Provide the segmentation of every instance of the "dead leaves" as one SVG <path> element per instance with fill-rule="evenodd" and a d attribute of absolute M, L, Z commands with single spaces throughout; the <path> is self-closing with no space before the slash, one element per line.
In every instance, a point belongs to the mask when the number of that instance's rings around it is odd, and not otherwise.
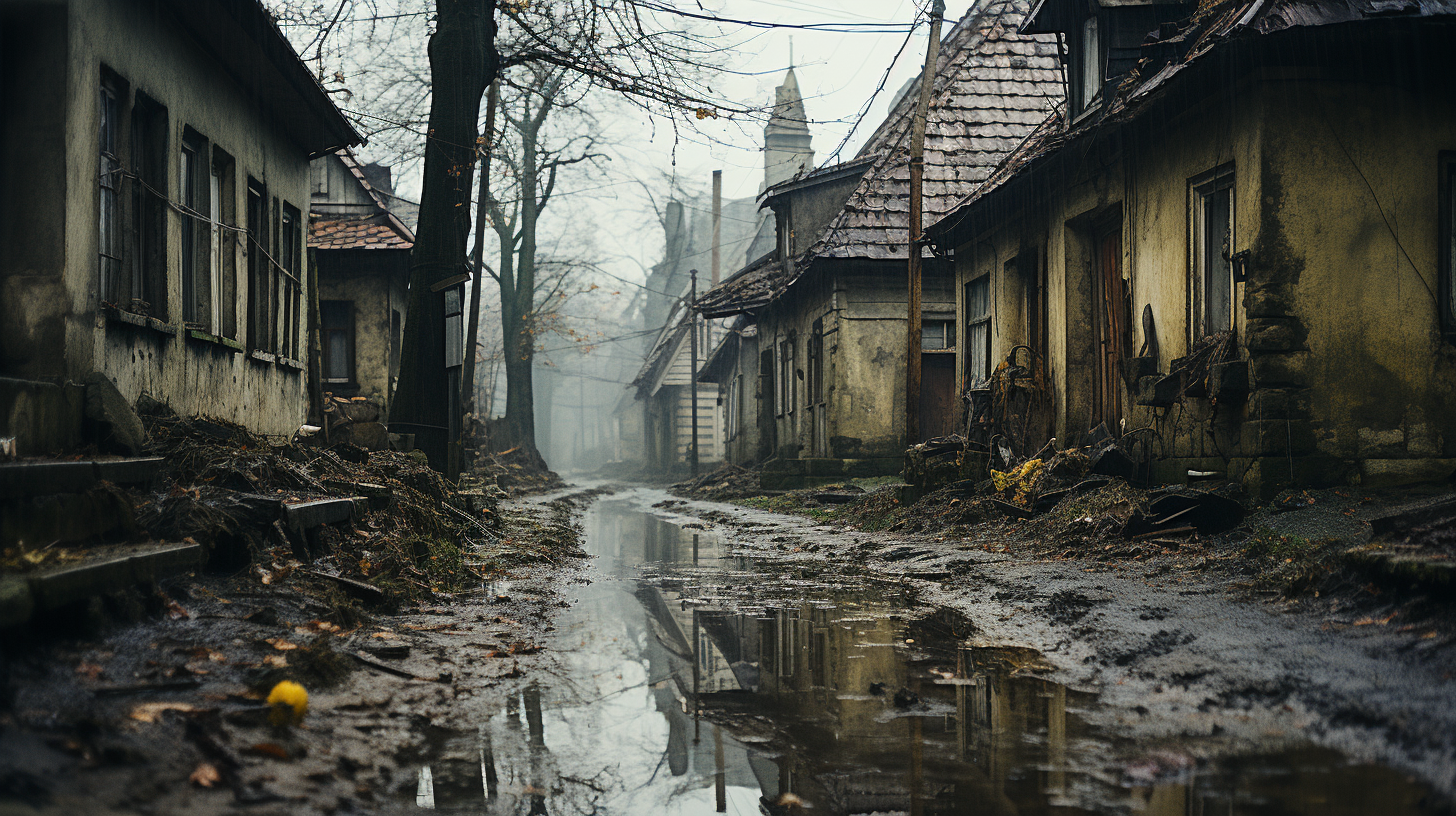
<path fill-rule="evenodd" d="M 197 766 L 189 776 L 189 781 L 198 787 L 209 788 L 215 787 L 223 782 L 221 773 L 216 766 L 210 763 L 202 763 Z"/>

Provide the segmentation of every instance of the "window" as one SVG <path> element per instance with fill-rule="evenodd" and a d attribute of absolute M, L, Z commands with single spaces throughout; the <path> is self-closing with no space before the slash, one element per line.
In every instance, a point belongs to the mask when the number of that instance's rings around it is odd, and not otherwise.
<path fill-rule="evenodd" d="M 179 174 L 179 202 L 184 210 L 181 216 L 181 251 L 180 262 L 183 297 L 183 321 L 191 327 L 211 331 L 218 321 L 214 315 L 210 242 L 211 173 L 204 170 L 207 166 L 205 141 L 189 128 L 185 129 L 180 151 Z"/>
<path fill-rule="evenodd" d="M 967 362 L 966 367 L 966 377 L 968 386 L 987 379 L 991 372 L 990 326 L 991 322 L 990 276 L 986 275 L 967 283 L 965 287 L 966 345 Z"/>
<path fill-rule="evenodd" d="M 329 163 L 335 160 L 328 155 L 311 163 L 310 171 L 311 179 L 311 195 L 316 196 L 327 196 L 329 192 Z"/>
<path fill-rule="evenodd" d="M 247 204 L 248 311 L 248 344 L 251 349 L 267 351 L 272 349 L 272 290 L 270 284 L 270 269 L 267 251 L 269 234 L 267 198 L 266 189 L 260 182 L 250 178 L 248 183 Z"/>
<path fill-rule="evenodd" d="M 1441 304 L 1440 313 L 1442 330 L 1449 337 L 1456 336 L 1456 151 L 1440 153 L 1438 168 L 1439 210 L 1439 228 L 1440 300 Z"/>
<path fill-rule="evenodd" d="M 737 437 L 739 417 L 739 393 L 741 389 L 741 375 L 735 375 L 729 381 L 727 388 L 724 413 L 725 413 L 725 437 L 730 440 Z"/>
<path fill-rule="evenodd" d="M 166 169 L 169 164 L 168 119 L 166 108 L 137 92 L 132 114 L 132 167 L 137 181 L 132 185 L 130 246 L 127 253 L 130 264 L 129 286 L 117 294 L 116 306 L 163 320 L 167 318 L 167 268 L 166 241 L 168 183 Z"/>
<path fill-rule="evenodd" d="M 1233 251 L 1233 169 L 1225 166 L 1192 182 L 1190 216 L 1190 270 L 1191 312 L 1190 327 L 1193 340 L 1233 328 L 1233 280 L 1231 258 Z"/>
<path fill-rule="evenodd" d="M 321 368 L 323 381 L 327 383 L 347 384 L 354 382 L 354 305 L 353 301 L 321 300 L 319 304 L 320 324 L 320 341 L 322 352 Z"/>
<path fill-rule="evenodd" d="M 229 228 L 236 224 L 234 181 L 234 162 L 228 154 L 214 146 L 210 163 L 208 225 L 210 253 L 209 266 L 209 284 L 214 294 L 211 305 L 213 323 L 211 332 L 230 338 L 237 338 L 237 304 L 235 262 L 236 231 Z"/>
<path fill-rule="evenodd" d="M 929 319 L 922 321 L 921 343 L 923 351 L 953 351 L 956 343 L 954 320 L 944 319 Z"/>
<path fill-rule="evenodd" d="M 808 403 L 811 407 L 823 403 L 824 399 L 823 388 L 823 369 L 824 365 L 823 342 L 823 326 L 822 319 L 814 320 L 811 336 L 808 343 L 807 354 L 807 363 L 808 367 L 806 388 Z"/>
<path fill-rule="evenodd" d="M 120 209 L 121 165 L 119 158 L 120 109 L 124 93 L 117 78 L 104 73 L 101 81 L 99 95 L 99 201 L 98 246 L 99 278 L 103 301 L 119 303 L 127 287 L 123 278 L 123 258 Z"/>
<path fill-rule="evenodd" d="M 278 332 L 278 353 L 292 359 L 301 358 L 299 347 L 301 320 L 302 237 L 300 212 L 286 202 L 282 206 L 279 229 L 277 264 L 278 290 L 278 308 L 281 322 Z"/>
<path fill-rule="evenodd" d="M 1103 62 L 1098 17 L 1092 16 L 1084 21 L 1081 36 L 1080 83 L 1080 104 L 1077 110 L 1085 110 L 1095 102 L 1101 93 L 1103 81 Z"/>
<path fill-rule="evenodd" d="M 797 394 L 794 373 L 795 338 L 792 334 L 787 338 L 781 341 L 779 345 L 779 379 L 777 393 L 776 413 L 780 415 L 792 414 Z"/>

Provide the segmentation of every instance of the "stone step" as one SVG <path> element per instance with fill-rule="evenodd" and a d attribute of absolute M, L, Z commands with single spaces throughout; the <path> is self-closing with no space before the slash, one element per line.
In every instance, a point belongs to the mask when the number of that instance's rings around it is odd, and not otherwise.
<path fill-rule="evenodd" d="M 189 542 L 172 544 L 124 545 L 102 548 L 89 552 L 81 561 L 54 565 L 30 574 L 0 576 L 0 629 L 24 624 L 35 614 L 47 612 L 99 595 L 119 591 L 134 585 L 154 581 L 191 570 L 202 563 L 205 554 L 202 545 Z"/>
<path fill-rule="evenodd" d="M 129 458 L 76 460 L 38 460 L 0 463 L 0 500 L 45 495 L 82 492 L 102 481 L 126 485 L 146 483 L 156 477 L 165 461 L 162 457 L 136 457 Z"/>

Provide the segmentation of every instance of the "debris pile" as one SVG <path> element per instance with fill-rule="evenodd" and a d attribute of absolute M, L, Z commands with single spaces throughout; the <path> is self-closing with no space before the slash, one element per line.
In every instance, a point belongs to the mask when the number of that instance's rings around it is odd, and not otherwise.
<path fill-rule="evenodd" d="M 675 494 L 710 500 L 722 500 L 761 495 L 759 471 L 746 469 L 732 464 L 728 464 L 702 475 L 671 486 L 670 490 Z"/>
<path fill-rule="evenodd" d="M 152 536 L 167 540 L 191 539 L 205 545 L 213 568 L 236 569 L 248 566 L 266 584 L 311 562 L 317 574 L 333 581 L 344 593 L 369 600 L 416 599 L 480 584 L 481 577 L 471 560 L 479 544 L 499 538 L 498 489 L 455 489 L 427 465 L 422 454 L 367 450 L 346 442 L 326 448 L 290 443 L 277 445 L 234 424 L 202 418 L 182 419 L 160 412 L 147 418 L 152 445 L 166 460 L 160 489 L 139 501 L 137 521 Z"/>

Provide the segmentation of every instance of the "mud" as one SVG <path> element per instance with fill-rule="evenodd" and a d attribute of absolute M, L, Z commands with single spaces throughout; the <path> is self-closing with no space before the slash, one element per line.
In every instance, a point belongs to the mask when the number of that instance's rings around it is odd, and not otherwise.
<path fill-rule="evenodd" d="M 1069 813 L 1448 813 L 1456 780 L 1456 706 L 1451 706 L 1453 656 L 1445 640 L 1356 611 L 1254 596 L 1239 570 L 1185 569 L 1189 553 L 1105 560 L 1012 548 L 983 527 L 973 539 L 943 533 L 849 531 L 836 523 L 634 489 L 567 491 L 515 504 L 505 535 L 478 554 L 491 578 L 479 589 L 385 615 L 305 586 L 299 574 L 263 587 L 195 577 L 162 586 L 185 619 L 160 603 L 138 623 L 35 647 L 11 661 L 12 704 L 0 732 L 0 812 L 38 813 L 550 813 L 554 814 L 966 812 Z M 299 728 L 269 726 L 258 699 L 282 677 L 310 686 L 310 711 Z"/>

